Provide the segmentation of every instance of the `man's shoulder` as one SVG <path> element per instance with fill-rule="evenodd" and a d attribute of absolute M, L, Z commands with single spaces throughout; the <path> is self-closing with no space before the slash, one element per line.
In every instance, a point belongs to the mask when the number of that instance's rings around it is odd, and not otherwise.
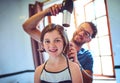
<path fill-rule="evenodd" d="M 81 54 L 87 54 L 92 55 L 91 51 L 87 49 L 83 48 L 81 48 L 79 52 Z"/>

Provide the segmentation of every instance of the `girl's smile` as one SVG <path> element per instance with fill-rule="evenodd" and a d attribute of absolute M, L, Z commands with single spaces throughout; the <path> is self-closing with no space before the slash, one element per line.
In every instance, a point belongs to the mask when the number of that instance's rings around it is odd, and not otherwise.
<path fill-rule="evenodd" d="M 54 55 L 52 54 L 56 55 L 60 55 L 62 53 L 63 49 L 63 41 L 61 35 L 57 32 L 59 31 L 53 30 L 55 31 L 47 32 L 44 37 L 43 45 L 46 51 L 47 52 L 51 54 L 49 55 Z"/>

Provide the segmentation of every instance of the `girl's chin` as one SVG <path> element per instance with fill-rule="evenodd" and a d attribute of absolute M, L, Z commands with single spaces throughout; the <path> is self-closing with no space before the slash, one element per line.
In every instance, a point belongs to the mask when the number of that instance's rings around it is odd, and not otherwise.
<path fill-rule="evenodd" d="M 48 53 L 52 56 L 57 56 L 62 54 L 58 53 L 54 52 L 55 53 L 51 52 L 53 53 Z"/>

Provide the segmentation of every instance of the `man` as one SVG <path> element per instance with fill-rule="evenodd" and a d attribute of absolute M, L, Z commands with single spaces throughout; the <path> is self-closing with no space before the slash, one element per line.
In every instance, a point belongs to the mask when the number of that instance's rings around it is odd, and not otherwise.
<path fill-rule="evenodd" d="M 93 38 L 95 37 L 97 33 L 97 29 L 95 25 L 91 22 L 83 22 L 76 30 L 73 35 L 71 42 L 71 46 L 75 47 L 77 51 L 77 56 L 75 56 L 75 52 L 74 49 L 71 48 L 71 50 L 69 54 L 69 57 L 73 57 L 75 59 L 73 59 L 76 63 L 78 58 L 79 63 L 82 68 L 83 77 L 84 79 L 83 78 L 84 83 L 92 83 L 93 69 L 92 71 L 93 65 L 93 59 L 92 54 L 88 51 L 90 50 L 86 50 L 83 48 L 82 47 L 84 44 L 90 42 L 92 39 Z"/>
<path fill-rule="evenodd" d="M 71 41 L 71 46 L 73 46 L 69 49 L 72 50 L 68 53 L 70 54 L 69 57 L 73 57 L 74 62 L 77 62 L 78 64 L 78 60 L 80 64 L 81 64 L 83 76 L 84 77 L 83 81 L 84 79 L 84 83 L 90 83 L 92 82 L 92 78 L 93 70 L 92 72 L 93 63 L 93 59 L 91 53 L 89 51 L 82 48 L 82 45 L 86 43 L 91 41 L 91 39 L 95 37 L 97 32 L 97 30 L 93 23 L 91 22 L 85 22 L 81 24 L 74 33 L 73 37 Z M 37 28 L 36 27 L 42 18 L 44 18 L 44 15 L 40 15 L 38 14 L 40 13 L 36 14 L 37 15 L 30 18 L 30 19 L 26 21 L 23 25 L 24 30 L 34 39 L 39 42 L 40 42 L 40 37 L 41 31 Z M 47 8 L 44 12 L 40 11 L 43 13 L 47 13 L 46 12 L 51 13 L 51 15 L 55 15 L 58 14 L 60 9 L 61 9 L 61 5 L 56 4 L 54 5 L 49 8 Z M 77 57 L 76 55 L 77 53 Z"/>

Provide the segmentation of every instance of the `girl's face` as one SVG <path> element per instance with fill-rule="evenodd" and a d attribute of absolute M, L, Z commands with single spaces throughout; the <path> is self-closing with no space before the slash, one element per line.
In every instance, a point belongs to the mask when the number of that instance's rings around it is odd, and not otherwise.
<path fill-rule="evenodd" d="M 59 31 L 53 30 L 55 31 L 47 32 L 44 36 L 43 44 L 44 48 L 49 55 L 53 56 L 57 56 L 62 54 L 63 50 L 63 40 L 61 36 L 58 32 Z"/>

